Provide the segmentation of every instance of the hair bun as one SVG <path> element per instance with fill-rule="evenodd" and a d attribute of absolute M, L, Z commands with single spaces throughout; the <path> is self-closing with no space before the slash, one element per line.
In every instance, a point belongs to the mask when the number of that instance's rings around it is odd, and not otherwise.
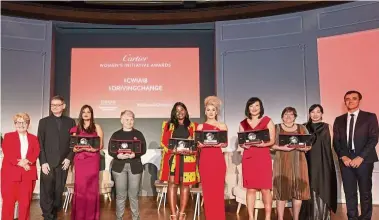
<path fill-rule="evenodd" d="M 219 110 L 221 106 L 222 103 L 220 99 L 216 96 L 207 96 L 209 97 L 205 98 L 204 102 L 204 106 L 211 105 L 213 105 L 217 109 Z"/>

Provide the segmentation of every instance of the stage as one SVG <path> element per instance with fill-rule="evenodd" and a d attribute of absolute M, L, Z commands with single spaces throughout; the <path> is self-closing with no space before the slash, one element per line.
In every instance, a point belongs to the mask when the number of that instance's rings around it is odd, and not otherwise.
<path fill-rule="evenodd" d="M 167 204 L 165 209 L 161 208 L 159 212 L 157 210 L 157 205 L 155 197 L 140 197 L 140 216 L 141 220 L 169 220 L 170 213 Z M 236 215 L 237 203 L 233 200 L 225 200 L 226 218 L 228 220 L 248 220 L 247 210 L 245 206 L 242 206 L 239 215 Z M 101 219 L 115 219 L 115 203 L 114 199 L 112 202 L 101 200 Z M 39 204 L 39 200 L 33 200 L 31 207 L 31 220 L 43 220 L 41 214 L 41 210 Z M 344 204 L 339 204 L 338 209 L 336 214 L 332 215 L 332 220 L 346 220 L 347 218 L 345 214 L 346 208 Z M 191 200 L 187 208 L 187 220 L 193 220 L 194 206 L 195 200 Z M 66 213 L 60 211 L 58 218 L 60 220 L 70 220 L 70 207 Z M 379 206 L 374 204 L 372 219 L 379 219 Z M 130 212 L 128 208 L 129 204 L 127 201 L 126 208 L 126 214 L 124 217 L 125 220 L 130 220 L 131 218 Z M 292 219 L 290 211 L 286 208 L 285 215 L 285 220 L 290 220 Z M 264 213 L 263 209 L 259 211 L 258 220 L 264 220 Z M 201 220 L 205 220 L 203 209 L 201 211 Z M 272 219 L 276 219 L 276 216 L 273 210 Z"/>

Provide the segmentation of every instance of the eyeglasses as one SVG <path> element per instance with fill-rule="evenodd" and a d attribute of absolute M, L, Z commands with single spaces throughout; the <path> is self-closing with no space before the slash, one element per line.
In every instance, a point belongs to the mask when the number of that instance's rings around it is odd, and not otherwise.
<path fill-rule="evenodd" d="M 64 104 L 52 104 L 49 106 L 54 107 L 59 107 L 63 105 Z"/>

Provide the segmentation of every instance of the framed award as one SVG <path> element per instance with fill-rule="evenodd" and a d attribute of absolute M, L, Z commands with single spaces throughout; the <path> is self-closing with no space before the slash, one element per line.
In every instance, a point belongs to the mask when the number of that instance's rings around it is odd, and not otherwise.
<path fill-rule="evenodd" d="M 71 136 L 70 139 L 70 148 L 87 149 L 93 148 L 95 149 L 99 149 L 100 147 L 100 137 L 96 136 L 97 137 L 92 137 L 76 135 L 77 136 Z"/>
<path fill-rule="evenodd" d="M 196 145 L 194 140 L 192 139 L 170 138 L 168 148 L 172 150 L 173 150 L 174 153 L 182 154 L 186 154 L 197 151 L 197 145 Z"/>
<path fill-rule="evenodd" d="M 140 140 L 121 140 L 111 139 L 109 148 L 110 152 L 115 153 L 124 153 L 128 154 L 135 153 L 141 153 L 142 149 Z"/>
<path fill-rule="evenodd" d="M 195 139 L 196 143 L 199 142 L 205 145 L 209 145 L 209 146 L 213 145 L 217 145 L 223 143 L 227 144 L 228 139 L 227 135 L 227 131 L 213 130 L 203 130 L 201 131 L 196 131 L 195 134 Z"/>
<path fill-rule="evenodd" d="M 264 129 L 262 130 L 248 131 L 238 132 L 238 142 L 241 146 L 243 144 L 248 145 L 252 145 L 260 143 L 263 141 L 264 142 L 269 142 L 270 140 L 270 136 L 269 131 L 268 129 Z"/>
<path fill-rule="evenodd" d="M 313 139 L 314 139 L 313 135 L 307 134 L 279 134 L 279 146 L 282 146 L 289 145 L 289 147 L 297 148 L 301 147 L 310 146 L 313 144 Z"/>

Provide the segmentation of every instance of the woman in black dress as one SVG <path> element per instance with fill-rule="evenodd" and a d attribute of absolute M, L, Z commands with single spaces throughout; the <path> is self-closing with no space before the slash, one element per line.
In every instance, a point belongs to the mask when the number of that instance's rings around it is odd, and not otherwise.
<path fill-rule="evenodd" d="M 322 121 L 322 116 L 324 112 L 322 106 L 318 104 L 314 104 L 309 109 L 309 119 L 306 125 L 307 128 L 310 133 L 315 135 L 316 138 L 311 150 L 306 153 L 309 173 L 309 178 L 311 193 L 311 200 L 303 202 L 300 219 L 309 220 L 330 220 L 330 211 L 336 212 L 337 206 L 337 184 L 336 173 L 332 150 L 332 130 L 330 125 Z"/>

